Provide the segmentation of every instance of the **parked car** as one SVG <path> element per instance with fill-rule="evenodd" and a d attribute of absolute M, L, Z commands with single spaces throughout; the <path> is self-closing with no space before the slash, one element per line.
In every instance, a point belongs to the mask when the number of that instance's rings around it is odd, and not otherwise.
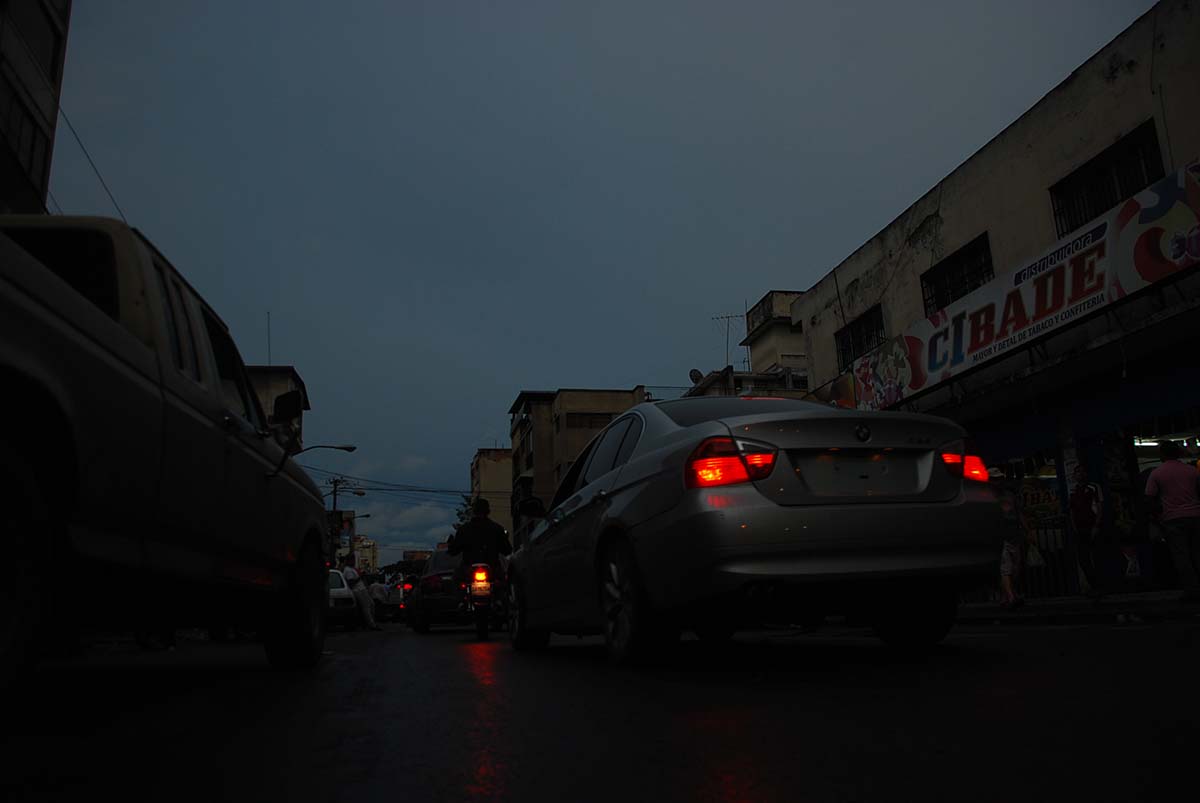
<path fill-rule="evenodd" d="M 328 578 L 329 594 L 329 615 L 328 620 L 330 624 L 339 624 L 351 627 L 357 625 L 360 620 L 354 595 L 340 570 L 330 570 Z"/>
<path fill-rule="evenodd" d="M 547 516 L 536 498 L 520 503 L 521 514 L 541 519 L 510 562 L 510 637 L 518 650 L 545 646 L 549 633 L 602 633 L 615 660 L 630 660 L 685 627 L 718 644 L 743 626 L 768 621 L 814 621 L 839 612 L 867 618 L 881 637 L 893 644 L 920 645 L 939 642 L 955 620 L 958 590 L 986 583 L 995 576 L 1005 524 L 981 461 L 965 450 L 966 432 L 949 420 L 924 415 L 844 410 L 798 400 L 718 397 L 641 404 L 615 420 L 585 448 L 561 483 Z"/>
<path fill-rule="evenodd" d="M 107 218 L 0 215 L 0 404 L 8 426 L 0 437 L 0 500 L 8 565 L 15 582 L 6 584 L 4 606 L 23 615 L 0 617 L 0 673 L 30 659 L 34 634 L 60 616 L 79 617 L 80 610 L 64 611 L 52 591 L 67 583 L 89 602 L 86 612 L 109 626 L 138 620 L 153 599 L 154 628 L 236 625 L 259 633 L 275 667 L 314 666 L 322 652 L 328 592 L 322 533 L 325 528 L 322 498 L 314 482 L 288 457 L 289 432 L 267 423 L 227 326 L 162 254 L 136 230 Z M 301 397 L 295 391 L 275 399 L 274 421 L 290 421 L 300 415 Z"/>

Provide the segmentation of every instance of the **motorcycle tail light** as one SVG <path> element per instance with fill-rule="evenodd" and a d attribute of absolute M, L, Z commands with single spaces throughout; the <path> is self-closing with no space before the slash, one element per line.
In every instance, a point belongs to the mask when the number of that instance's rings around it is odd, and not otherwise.
<path fill-rule="evenodd" d="M 487 570 L 482 569 L 478 569 L 474 571 L 474 580 L 477 582 L 486 582 L 488 579 L 488 574 Z"/>

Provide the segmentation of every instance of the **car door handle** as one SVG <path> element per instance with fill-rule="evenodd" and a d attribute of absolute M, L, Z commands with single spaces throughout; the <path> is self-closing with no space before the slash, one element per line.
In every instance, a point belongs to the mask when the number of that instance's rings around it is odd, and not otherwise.
<path fill-rule="evenodd" d="M 596 492 L 595 498 L 602 500 L 608 497 L 608 493 L 605 489 L 601 489 Z"/>
<path fill-rule="evenodd" d="M 237 422 L 234 416 L 229 413 L 223 413 L 221 417 L 221 423 L 224 429 L 228 432 L 235 432 L 237 429 Z"/>

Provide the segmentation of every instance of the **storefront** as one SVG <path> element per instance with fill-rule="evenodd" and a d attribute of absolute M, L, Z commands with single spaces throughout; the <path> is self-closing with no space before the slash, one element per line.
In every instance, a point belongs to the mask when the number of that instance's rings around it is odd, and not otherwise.
<path fill-rule="evenodd" d="M 963 424 L 973 436 L 971 447 L 985 459 L 999 489 L 1018 498 L 1020 518 L 1028 549 L 1022 586 L 1028 596 L 1052 596 L 1096 590 L 1109 593 L 1171 588 L 1177 582 L 1166 549 L 1158 544 L 1144 494 L 1146 475 L 1158 464 L 1157 443 L 1165 438 L 1182 442 L 1200 436 L 1200 196 L 1200 165 L 1192 164 L 1061 240 L 1041 258 L 976 290 L 856 361 L 850 370 L 812 394 L 826 403 L 867 410 L 894 409 L 943 415 Z"/>

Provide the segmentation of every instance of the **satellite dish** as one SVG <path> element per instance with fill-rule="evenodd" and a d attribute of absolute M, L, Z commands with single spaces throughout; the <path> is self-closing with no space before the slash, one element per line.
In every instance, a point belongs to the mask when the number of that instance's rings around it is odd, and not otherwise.
<path fill-rule="evenodd" d="M 697 384 L 704 379 L 704 374 L 700 370 L 696 369 L 692 369 L 689 374 L 689 377 L 693 384 Z"/>

